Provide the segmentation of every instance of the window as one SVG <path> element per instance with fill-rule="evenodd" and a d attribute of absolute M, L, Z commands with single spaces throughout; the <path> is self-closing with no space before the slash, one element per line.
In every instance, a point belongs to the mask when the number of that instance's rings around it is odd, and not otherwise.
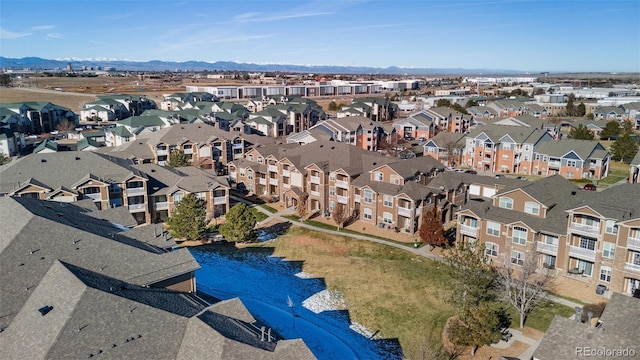
<path fill-rule="evenodd" d="M 262 164 L 264 160 L 263 157 L 262 158 L 261 156 L 257 158 L 257 162 L 261 164 Z"/>
<path fill-rule="evenodd" d="M 545 254 L 543 254 L 543 267 L 549 269 L 554 269 L 556 264 L 556 256 Z"/>
<path fill-rule="evenodd" d="M 244 178 L 245 174 L 245 169 L 243 168 L 241 168 L 239 172 L 240 176 L 243 176 Z"/>
<path fill-rule="evenodd" d="M 595 246 L 596 240 L 588 238 L 582 237 L 580 238 L 579 247 L 581 248 L 590 250 L 595 251 Z"/>
<path fill-rule="evenodd" d="M 335 181 L 336 179 L 335 175 L 334 173 L 330 173 L 329 176 L 329 181 Z"/>
<path fill-rule="evenodd" d="M 570 179 L 574 178 L 573 177 L 573 173 L 571 172 L 567 172 L 566 171 L 565 178 Z"/>
<path fill-rule="evenodd" d="M 174 204 L 178 204 L 182 199 L 184 195 L 184 193 L 182 192 L 175 192 L 173 196 L 173 200 Z"/>
<path fill-rule="evenodd" d="M 329 206 L 329 210 L 332 211 L 333 211 L 335 207 L 335 203 L 334 201 L 330 201 Z"/>
<path fill-rule="evenodd" d="M 247 170 L 247 177 L 250 181 L 251 180 L 254 178 L 254 174 L 253 171 L 249 170 L 248 172 Z"/>
<path fill-rule="evenodd" d="M 367 203 L 372 203 L 373 193 L 371 190 L 365 189 L 363 193 L 364 202 Z"/>
<path fill-rule="evenodd" d="M 334 186 L 330 186 L 329 189 L 329 194 L 330 196 L 334 196 L 335 194 L 335 188 Z"/>
<path fill-rule="evenodd" d="M 486 243 L 485 244 L 485 253 L 487 256 L 498 257 L 499 247 L 497 244 L 488 242 Z"/>
<path fill-rule="evenodd" d="M 365 208 L 363 212 L 363 218 L 367 220 L 371 220 L 372 218 L 372 210 L 368 208 Z"/>
<path fill-rule="evenodd" d="M 499 203 L 499 207 L 502 208 L 509 209 L 513 209 L 513 201 L 511 198 L 505 197 L 500 197 Z"/>
<path fill-rule="evenodd" d="M 535 215 L 539 215 L 540 211 L 540 206 L 538 203 L 532 202 L 525 202 L 525 212 L 531 214 Z"/>
<path fill-rule="evenodd" d="M 548 235 L 544 235 L 544 239 L 543 241 L 544 243 L 558 246 L 559 240 L 558 242 L 558 237 Z"/>
<path fill-rule="evenodd" d="M 615 251 L 616 245 L 617 244 L 613 243 L 604 242 L 603 245 L 602 257 L 609 258 L 613 259 L 615 255 Z"/>
<path fill-rule="evenodd" d="M 567 166 L 570 167 L 576 167 L 577 163 L 575 160 L 567 160 Z"/>
<path fill-rule="evenodd" d="M 396 185 L 400 185 L 401 183 L 401 182 L 400 178 L 396 176 L 392 176 L 392 183 Z"/>
<path fill-rule="evenodd" d="M 609 282 L 611 281 L 611 277 L 612 271 L 610 267 L 606 267 L 602 266 L 600 270 L 600 280 L 605 282 Z"/>
<path fill-rule="evenodd" d="M 250 161 L 254 161 L 254 156 L 251 154 L 248 155 L 248 160 Z"/>
<path fill-rule="evenodd" d="M 385 207 L 392 207 L 393 205 L 393 200 L 392 196 L 388 195 L 384 195 L 384 198 L 383 203 Z"/>
<path fill-rule="evenodd" d="M 618 227 L 619 226 L 615 225 L 615 221 L 611 220 L 606 220 L 606 230 L 605 228 L 606 233 L 613 234 L 617 234 L 618 232 Z"/>
<path fill-rule="evenodd" d="M 524 245 L 526 244 L 527 236 L 527 229 L 520 227 L 515 227 L 513 228 L 513 232 L 512 239 L 513 243 Z"/>
<path fill-rule="evenodd" d="M 507 160 L 509 159 L 509 155 L 505 154 L 502 155 L 502 160 Z"/>
<path fill-rule="evenodd" d="M 632 259 L 631 263 L 634 265 L 640 265 L 640 252 L 632 252 Z"/>
<path fill-rule="evenodd" d="M 375 181 L 383 181 L 383 173 L 381 172 L 376 172 L 374 176 Z"/>
<path fill-rule="evenodd" d="M 109 186 L 109 191 L 112 193 L 119 193 L 121 192 L 121 188 L 120 184 L 114 183 Z"/>
<path fill-rule="evenodd" d="M 583 275 L 588 276 L 592 276 L 593 264 L 592 262 L 584 261 L 586 260 L 577 259 L 577 268 L 582 271 Z"/>
<path fill-rule="evenodd" d="M 383 215 L 383 222 L 388 224 L 392 224 L 393 222 L 392 218 L 392 214 L 387 212 L 384 212 Z"/>
<path fill-rule="evenodd" d="M 500 236 L 500 231 L 501 225 L 498 223 L 487 221 L 486 230 L 487 235 L 498 237 Z"/>
<path fill-rule="evenodd" d="M 521 266 L 523 266 L 525 257 L 524 253 L 517 251 L 513 250 L 511 253 L 511 263 L 514 264 Z"/>

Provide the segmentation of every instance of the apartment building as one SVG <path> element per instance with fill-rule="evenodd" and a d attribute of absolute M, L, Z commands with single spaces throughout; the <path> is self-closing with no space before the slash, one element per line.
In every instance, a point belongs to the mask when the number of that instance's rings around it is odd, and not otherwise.
<path fill-rule="evenodd" d="M 57 153 L 38 153 L 20 159 L 0 173 L 0 194 L 5 196 L 24 197 L 69 203 L 84 200 L 90 201 L 99 210 L 125 206 L 139 225 L 165 221 L 174 205 L 187 193 L 194 193 L 207 202 L 207 215 L 211 218 L 225 215 L 228 209 L 228 187 L 225 179 L 219 178 L 201 169 L 190 167 L 172 169 L 150 164 L 137 165 L 133 161 L 91 152 L 61 152 Z"/>
<path fill-rule="evenodd" d="M 394 121 L 393 126 L 398 137 L 409 140 L 418 139 L 431 139 L 436 133 L 436 125 L 433 118 L 424 112 L 417 112 L 406 118 Z"/>
<path fill-rule="evenodd" d="M 35 133 L 50 132 L 56 129 L 57 125 L 64 120 L 70 121 L 74 124 L 78 124 L 78 115 L 69 109 L 49 102 L 35 101 L 12 103 L 0 103 L 0 122 L 14 131 L 18 131 L 26 133 Z"/>
<path fill-rule="evenodd" d="M 287 143 L 305 144 L 319 140 L 330 140 L 338 142 L 345 143 L 370 151 L 377 151 L 382 131 L 380 124 L 362 116 L 352 116 L 340 118 L 323 120 L 317 123 L 309 129 L 297 134 L 290 135 L 286 140 Z"/>
<path fill-rule="evenodd" d="M 534 149 L 544 142 L 553 141 L 552 136 L 545 131 L 540 129 L 521 126 L 493 125 L 488 125 L 474 129 L 466 135 L 466 142 L 462 157 L 463 165 L 482 171 L 529 174 L 532 170 L 532 162 L 534 158 Z"/>
<path fill-rule="evenodd" d="M 454 133 L 466 133 L 472 125 L 474 120 L 472 116 L 463 114 L 449 107 L 433 107 L 422 111 L 422 116 L 431 120 L 435 125 L 436 132 L 441 131 L 446 131 Z"/>
<path fill-rule="evenodd" d="M 508 261 L 515 266 L 523 266 L 527 257 L 537 253 L 539 268 L 552 270 L 565 281 L 576 282 L 593 294 L 609 294 L 613 292 L 633 294 L 640 286 L 640 186 L 636 184 L 627 184 L 611 187 L 601 192 L 592 192 L 583 190 L 558 175 L 531 182 L 527 182 L 518 187 L 497 192 L 489 201 L 469 201 L 458 213 L 458 241 L 484 244 L 486 253 L 497 266 Z"/>
<path fill-rule="evenodd" d="M 426 141 L 424 145 L 423 156 L 430 156 L 447 166 L 454 167 L 462 163 L 462 155 L 465 144 L 465 135 L 460 133 L 440 132 L 432 138 Z"/>
<path fill-rule="evenodd" d="M 535 148 L 534 158 L 530 168 L 533 174 L 545 176 L 550 176 L 557 173 L 568 179 L 586 179 L 599 180 L 608 176 L 611 158 L 611 154 L 605 149 L 603 145 L 596 141 L 568 139 L 543 142 Z"/>

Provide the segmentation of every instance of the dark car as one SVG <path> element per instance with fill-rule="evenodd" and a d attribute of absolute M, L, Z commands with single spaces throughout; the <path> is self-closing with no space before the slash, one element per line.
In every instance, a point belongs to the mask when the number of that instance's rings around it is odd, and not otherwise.
<path fill-rule="evenodd" d="M 468 169 L 470 170 L 465 170 L 465 173 L 472 174 L 478 174 L 476 170 L 472 170 Z"/>
<path fill-rule="evenodd" d="M 583 188 L 584 190 L 595 191 L 596 191 L 597 188 L 596 185 L 592 184 L 585 184 Z"/>

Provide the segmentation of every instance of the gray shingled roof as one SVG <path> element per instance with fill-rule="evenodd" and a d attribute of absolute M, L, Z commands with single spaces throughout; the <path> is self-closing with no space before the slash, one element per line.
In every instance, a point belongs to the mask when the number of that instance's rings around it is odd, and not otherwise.
<path fill-rule="evenodd" d="M 604 150 L 603 146 L 597 141 L 573 139 L 562 139 L 564 140 L 548 141 L 544 142 L 538 146 L 535 153 L 543 154 L 555 157 L 561 157 L 570 152 L 571 151 L 575 152 L 582 160 L 586 160 L 593 156 L 596 150 Z M 608 152 L 601 152 L 596 153 L 601 156 L 606 154 Z"/>
<path fill-rule="evenodd" d="M 532 357 L 542 360 L 551 360 L 560 359 L 564 360 L 577 359 L 584 359 L 585 355 L 577 354 L 576 349 L 587 347 L 595 350 L 610 349 L 634 349 L 637 357 L 639 351 L 638 347 L 640 336 L 640 299 L 635 298 L 621 294 L 613 293 L 600 319 L 603 323 L 598 328 L 556 315 L 552 321 L 547 331 Z M 600 356 L 607 359 L 620 358 L 615 356 Z"/>

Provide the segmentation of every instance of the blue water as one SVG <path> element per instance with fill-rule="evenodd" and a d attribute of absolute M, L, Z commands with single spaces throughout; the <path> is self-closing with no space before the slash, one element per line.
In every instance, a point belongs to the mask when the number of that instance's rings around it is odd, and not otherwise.
<path fill-rule="evenodd" d="M 301 338 L 319 360 L 348 359 L 402 359 L 402 352 L 396 342 L 384 340 L 372 340 L 350 329 L 350 319 L 347 311 L 325 311 L 317 314 L 301 306 L 304 300 L 318 292 L 327 289 L 322 278 L 303 279 L 294 275 L 302 271 L 302 261 L 287 261 L 271 255 L 271 249 L 265 248 L 220 251 L 216 246 L 191 248 L 191 252 L 201 266 L 196 275 L 198 289 L 224 300 L 230 298 L 239 297 L 254 317 L 264 322 L 286 339 Z"/>

